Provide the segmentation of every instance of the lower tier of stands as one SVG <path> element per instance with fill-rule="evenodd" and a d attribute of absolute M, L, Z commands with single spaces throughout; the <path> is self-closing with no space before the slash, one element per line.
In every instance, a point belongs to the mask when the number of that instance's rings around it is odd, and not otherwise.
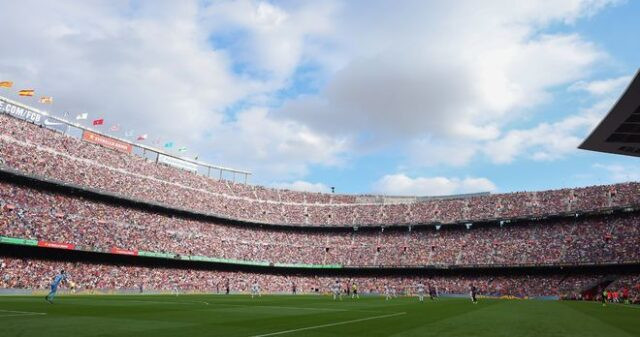
<path fill-rule="evenodd" d="M 58 261 L 43 260 L 0 255 L 0 291 L 23 289 L 46 291 L 53 277 L 62 269 L 69 273 L 69 278 L 75 285 L 74 291 L 105 292 L 117 291 L 132 292 L 168 292 L 177 290 L 184 292 L 226 293 L 228 288 L 231 293 L 247 293 L 256 282 L 265 293 L 328 293 L 337 279 L 344 291 L 355 283 L 363 294 L 383 294 L 386 289 L 392 289 L 399 295 L 416 294 L 416 286 L 420 283 L 442 295 L 449 294 L 467 294 L 471 285 L 476 286 L 481 295 L 526 297 L 549 296 L 568 298 L 580 298 L 582 293 L 598 287 L 605 284 L 607 289 L 625 293 L 631 301 L 640 302 L 640 273 L 633 273 L 615 277 L 614 283 L 603 283 L 607 276 L 598 273 L 570 274 L 560 271 L 550 274 L 539 274 L 513 273 L 509 275 L 480 274 L 476 275 L 422 276 L 342 276 L 317 274 L 293 275 L 231 271 L 201 270 L 197 269 L 141 266 L 137 265 Z"/>

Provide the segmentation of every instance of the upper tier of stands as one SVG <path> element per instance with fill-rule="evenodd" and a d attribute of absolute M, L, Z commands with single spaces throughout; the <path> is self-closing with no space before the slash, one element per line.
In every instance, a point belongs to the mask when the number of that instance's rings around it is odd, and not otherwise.
<path fill-rule="evenodd" d="M 379 197 L 298 192 L 236 183 L 224 180 L 217 180 L 171 167 L 157 164 L 153 161 L 139 156 L 123 153 L 67 136 L 55 131 L 5 115 L 0 113 L 0 164 L 25 173 L 118 194 L 124 197 L 193 211 L 248 222 L 295 226 L 343 226 L 348 227 L 470 222 L 523 217 L 535 217 L 574 212 L 585 212 L 640 204 L 640 184 L 632 183 L 534 192 L 482 195 L 424 200 L 415 198 L 393 199 Z"/>

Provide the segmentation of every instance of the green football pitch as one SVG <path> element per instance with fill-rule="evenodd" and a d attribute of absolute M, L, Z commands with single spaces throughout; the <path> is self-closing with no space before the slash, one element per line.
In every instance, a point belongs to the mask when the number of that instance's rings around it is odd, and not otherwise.
<path fill-rule="evenodd" d="M 434 302 L 426 300 L 422 305 L 413 298 L 399 298 L 387 301 L 378 297 L 368 297 L 357 300 L 346 299 L 335 302 L 327 296 L 265 296 L 254 299 L 244 295 L 118 296 L 59 296 L 53 305 L 46 303 L 42 297 L 8 296 L 0 297 L 0 336 L 52 336 L 155 336 L 346 336 L 492 336 L 608 336 L 640 336 L 640 307 L 610 304 L 606 308 L 597 303 L 524 300 L 481 300 L 476 306 L 465 299 L 452 299 L 442 298 Z"/>

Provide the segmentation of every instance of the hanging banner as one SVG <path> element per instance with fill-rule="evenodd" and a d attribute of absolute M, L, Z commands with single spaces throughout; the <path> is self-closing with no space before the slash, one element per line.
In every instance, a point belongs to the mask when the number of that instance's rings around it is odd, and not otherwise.
<path fill-rule="evenodd" d="M 4 100 L 0 96 L 0 111 L 8 114 L 14 117 L 28 121 L 33 123 L 40 124 L 44 116 L 38 112 L 16 105 Z"/>
<path fill-rule="evenodd" d="M 85 141 L 96 144 L 118 151 L 128 153 L 132 153 L 132 145 L 118 140 L 110 137 L 105 136 L 89 131 L 83 131 L 82 139 Z"/>

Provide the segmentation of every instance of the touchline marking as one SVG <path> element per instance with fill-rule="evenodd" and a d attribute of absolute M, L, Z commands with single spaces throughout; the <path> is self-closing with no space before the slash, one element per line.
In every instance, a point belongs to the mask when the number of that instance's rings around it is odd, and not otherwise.
<path fill-rule="evenodd" d="M 276 332 L 264 334 L 249 336 L 252 337 L 262 337 L 279 335 L 291 333 L 295 332 L 304 331 L 323 328 L 328 327 L 343 325 L 376 319 L 380 319 L 392 317 L 404 315 L 407 313 L 405 312 L 400 312 L 392 314 L 385 315 L 375 316 L 358 319 L 340 322 L 307 327 L 303 328 L 287 330 Z"/>
<path fill-rule="evenodd" d="M 9 313 L 8 315 L 4 315 L 0 313 L 0 318 L 9 317 L 25 316 L 42 315 L 46 315 L 46 313 L 34 312 L 17 311 L 11 310 L 4 310 L 0 309 L 0 312 L 4 312 Z"/>
<path fill-rule="evenodd" d="M 164 301 L 142 300 L 131 300 L 127 299 L 123 301 L 125 302 L 146 303 L 165 304 L 169 304 L 188 305 L 199 304 L 210 305 L 210 303 L 203 301 Z M 119 302 L 119 300 L 114 300 L 116 299 L 110 300 L 113 301 Z"/>
<path fill-rule="evenodd" d="M 259 305 L 252 305 L 248 304 L 246 305 L 236 304 L 216 303 L 216 305 L 225 306 L 239 307 L 260 308 L 267 308 L 284 309 L 301 310 L 324 311 L 337 311 L 341 312 L 348 311 L 358 311 L 356 310 L 343 309 L 325 308 L 319 308 L 301 307 L 281 306 Z"/>

